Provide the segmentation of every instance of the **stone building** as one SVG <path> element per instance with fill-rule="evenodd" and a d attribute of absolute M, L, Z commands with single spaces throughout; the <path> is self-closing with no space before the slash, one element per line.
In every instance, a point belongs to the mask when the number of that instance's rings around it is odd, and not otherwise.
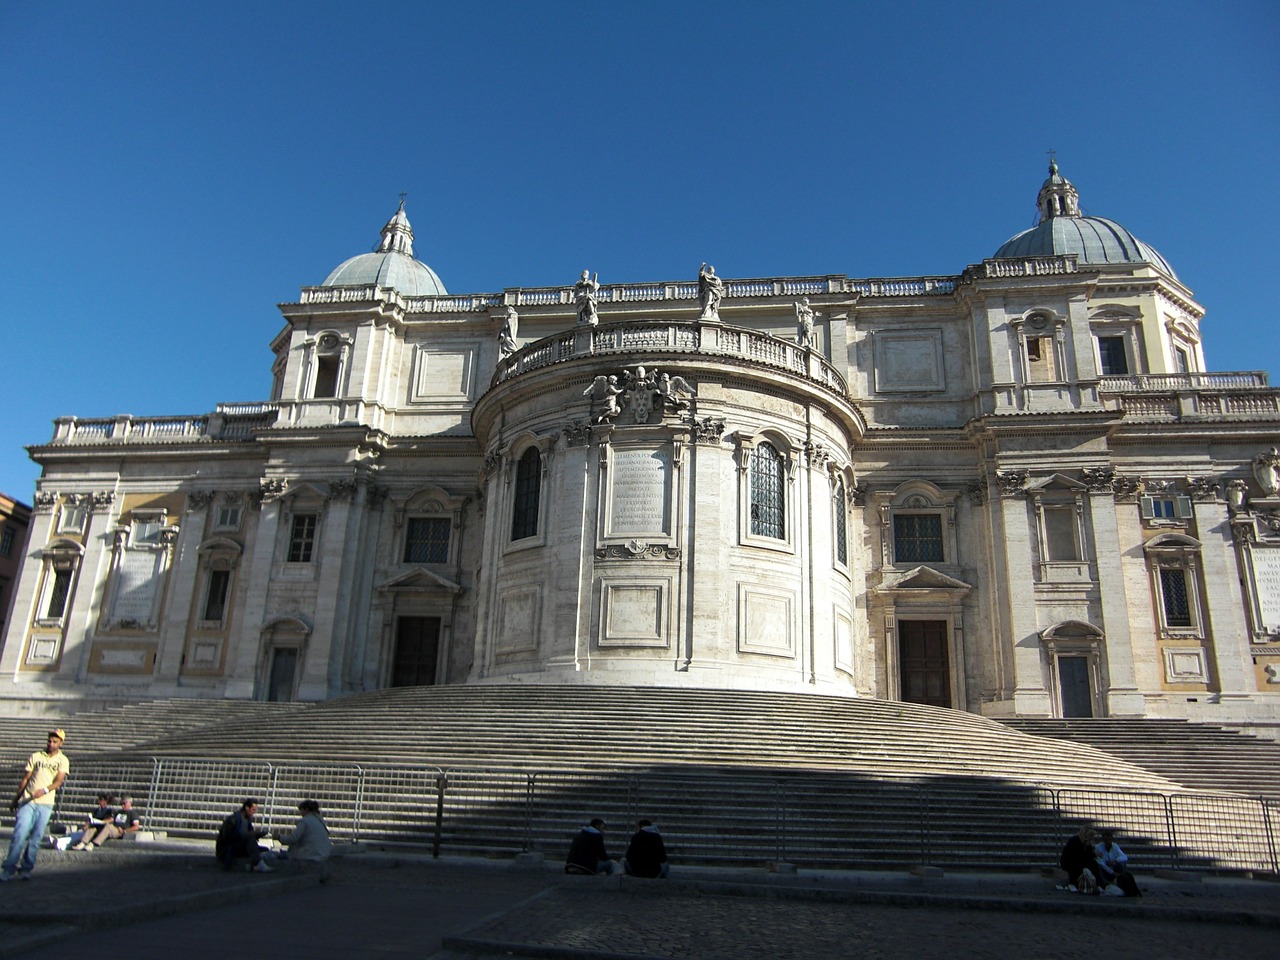
<path fill-rule="evenodd" d="M 1115 221 L 1081 215 L 1076 189 L 1052 167 L 1039 195 L 1040 222 L 955 276 L 855 279 L 843 275 L 724 280 L 705 264 L 696 279 L 603 285 L 585 270 L 575 285 L 456 296 L 412 252 L 413 233 L 401 203 L 375 251 L 351 258 L 281 309 L 270 399 L 181 418 L 58 419 L 52 439 L 30 449 L 41 468 L 24 570 L 0 661 L 0 700 L 7 712 L 55 710 L 64 699 L 106 704 L 162 696 L 314 700 L 399 684 L 570 682 L 798 690 L 923 702 L 996 716 L 1169 716 L 1261 722 L 1280 720 L 1280 399 L 1263 374 L 1205 372 L 1198 303 L 1162 256 Z"/>
<path fill-rule="evenodd" d="M 8 622 L 14 598 L 13 588 L 19 574 L 30 521 L 30 506 L 0 492 L 0 637 L 4 636 L 4 629 Z"/>

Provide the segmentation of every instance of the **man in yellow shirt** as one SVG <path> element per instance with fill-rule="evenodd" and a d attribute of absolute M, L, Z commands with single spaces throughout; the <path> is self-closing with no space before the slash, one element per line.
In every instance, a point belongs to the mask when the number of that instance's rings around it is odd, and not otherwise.
<path fill-rule="evenodd" d="M 33 753 L 29 759 L 21 782 L 10 806 L 16 812 L 14 829 L 8 852 L 0 872 L 0 882 L 16 879 L 28 879 L 35 866 L 40 845 L 56 802 L 56 791 L 63 783 L 69 771 L 69 759 L 60 751 L 66 735 L 62 728 L 49 731 L 46 749 Z"/>

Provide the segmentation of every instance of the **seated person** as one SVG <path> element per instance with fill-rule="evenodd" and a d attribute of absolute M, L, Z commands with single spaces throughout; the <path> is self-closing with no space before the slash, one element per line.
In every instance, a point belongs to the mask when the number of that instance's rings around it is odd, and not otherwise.
<path fill-rule="evenodd" d="M 606 850 L 602 830 L 605 822 L 601 819 L 595 818 L 577 834 L 572 842 L 565 866 L 565 873 L 592 875 L 614 873 L 617 865 L 609 858 Z"/>
<path fill-rule="evenodd" d="M 1081 826 L 1077 834 L 1071 837 L 1064 846 L 1060 856 L 1060 866 L 1067 874 L 1069 882 L 1083 893 L 1096 893 L 1104 883 L 1102 870 L 1094 856 L 1094 844 L 1097 836 L 1088 824 Z"/>
<path fill-rule="evenodd" d="M 664 842 L 656 827 L 647 819 L 640 819 L 638 823 L 638 831 L 632 836 L 623 861 L 625 875 L 647 878 L 668 878 L 669 868 Z"/>
<path fill-rule="evenodd" d="M 299 803 L 298 808 L 302 815 L 291 832 L 277 836 L 278 841 L 288 848 L 287 859 L 308 862 L 321 862 L 327 860 L 331 853 L 331 842 L 327 827 L 320 815 L 320 809 L 317 801 L 308 799 Z"/>
<path fill-rule="evenodd" d="M 115 813 L 111 821 L 103 824 L 94 831 L 86 833 L 83 841 L 72 848 L 89 850 L 111 839 L 117 839 L 129 833 L 137 832 L 141 827 L 141 813 L 133 808 L 132 798 L 126 795 L 121 798 L 121 809 Z"/>
<path fill-rule="evenodd" d="M 1135 879 L 1128 869 L 1129 858 L 1114 840 L 1111 831 L 1101 831 L 1101 841 L 1095 846 L 1094 853 L 1102 873 L 1102 879 L 1109 884 L 1114 883 L 1126 897 L 1141 896 Z"/>
<path fill-rule="evenodd" d="M 115 812 L 111 805 L 114 801 L 114 797 L 110 793 L 102 792 L 97 795 L 95 807 L 91 809 L 80 829 L 55 842 L 58 849 L 85 850 L 86 846 L 84 842 L 85 838 L 95 833 L 98 829 L 112 821 Z"/>
<path fill-rule="evenodd" d="M 257 827 L 253 820 L 260 805 L 256 799 L 249 798 L 242 803 L 241 807 L 224 819 L 216 839 L 215 855 L 224 870 L 231 870 L 237 858 L 248 859 L 248 869 L 257 872 L 271 872 L 272 868 L 262 859 L 263 850 L 257 840 L 267 834 L 266 829 Z"/>

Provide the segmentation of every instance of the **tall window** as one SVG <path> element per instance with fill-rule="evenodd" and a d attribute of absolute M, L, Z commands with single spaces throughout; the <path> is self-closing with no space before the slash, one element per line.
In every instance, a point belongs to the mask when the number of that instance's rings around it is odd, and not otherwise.
<path fill-rule="evenodd" d="M 1032 382 L 1049 382 L 1058 380 L 1054 348 L 1054 341 L 1052 336 L 1029 336 L 1026 340 L 1026 349 L 1028 368 L 1028 379 Z"/>
<path fill-rule="evenodd" d="M 407 528 L 403 562 L 410 563 L 445 563 L 448 559 L 451 523 L 448 518 L 409 518 Z"/>
<path fill-rule="evenodd" d="M 944 561 L 942 518 L 938 513 L 920 514 L 899 513 L 893 516 L 894 549 L 894 563 L 900 564 Z"/>
<path fill-rule="evenodd" d="M 297 514 L 293 517 L 287 556 L 287 561 L 293 563 L 310 563 L 312 559 L 317 525 L 317 516 L 313 514 Z"/>
<path fill-rule="evenodd" d="M 1102 375 L 1127 375 L 1129 371 L 1125 340 L 1124 335 L 1105 335 L 1097 338 Z"/>
<path fill-rule="evenodd" d="M 322 356 L 317 358 L 317 369 L 313 397 L 318 398 L 332 398 L 337 396 L 337 388 L 339 368 L 339 358 L 335 356 Z"/>
<path fill-rule="evenodd" d="M 224 616 L 230 581 L 230 570 L 211 570 L 209 574 L 208 585 L 202 619 L 206 621 L 222 622 Z"/>
<path fill-rule="evenodd" d="M 1046 559 L 1051 562 L 1058 561 L 1077 561 L 1081 559 L 1078 531 L 1074 508 L 1070 506 L 1045 506 L 1043 512 L 1045 532 Z"/>
<path fill-rule="evenodd" d="M 513 541 L 529 538 L 537 535 L 541 476 L 541 455 L 535 447 L 529 447 L 518 461 L 516 472 L 511 537 Z"/>
<path fill-rule="evenodd" d="M 46 610 L 46 618 L 54 620 L 61 619 L 65 611 L 71 583 L 72 571 L 68 569 L 59 569 L 54 571 L 54 578 L 48 596 L 48 604 Z"/>
<path fill-rule="evenodd" d="M 13 527 L 6 526 L 0 533 L 0 556 L 9 557 L 12 552 L 15 540 L 15 532 Z"/>
<path fill-rule="evenodd" d="M 766 442 L 755 447 L 750 456 L 750 534 L 782 540 L 786 540 L 785 511 L 785 465 L 782 455 L 770 444 Z"/>
<path fill-rule="evenodd" d="M 834 506 L 835 521 L 834 526 L 835 550 L 837 562 L 842 565 L 847 565 L 847 511 L 845 485 L 842 479 L 837 478 L 835 485 Z"/>
<path fill-rule="evenodd" d="M 1185 570 L 1180 568 L 1160 568 L 1159 573 L 1165 624 L 1170 627 L 1193 627 L 1192 613 Z"/>

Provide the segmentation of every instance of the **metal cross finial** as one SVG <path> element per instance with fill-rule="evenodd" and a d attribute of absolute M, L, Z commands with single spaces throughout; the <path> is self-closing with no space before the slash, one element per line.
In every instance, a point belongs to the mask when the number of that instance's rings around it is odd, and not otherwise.
<path fill-rule="evenodd" d="M 399 195 L 400 205 L 400 209 L 403 210 L 405 199 L 408 193 L 403 191 Z"/>
<path fill-rule="evenodd" d="M 1046 151 L 1050 159 L 1051 164 L 1056 164 L 1056 150 L 1051 147 Z"/>

